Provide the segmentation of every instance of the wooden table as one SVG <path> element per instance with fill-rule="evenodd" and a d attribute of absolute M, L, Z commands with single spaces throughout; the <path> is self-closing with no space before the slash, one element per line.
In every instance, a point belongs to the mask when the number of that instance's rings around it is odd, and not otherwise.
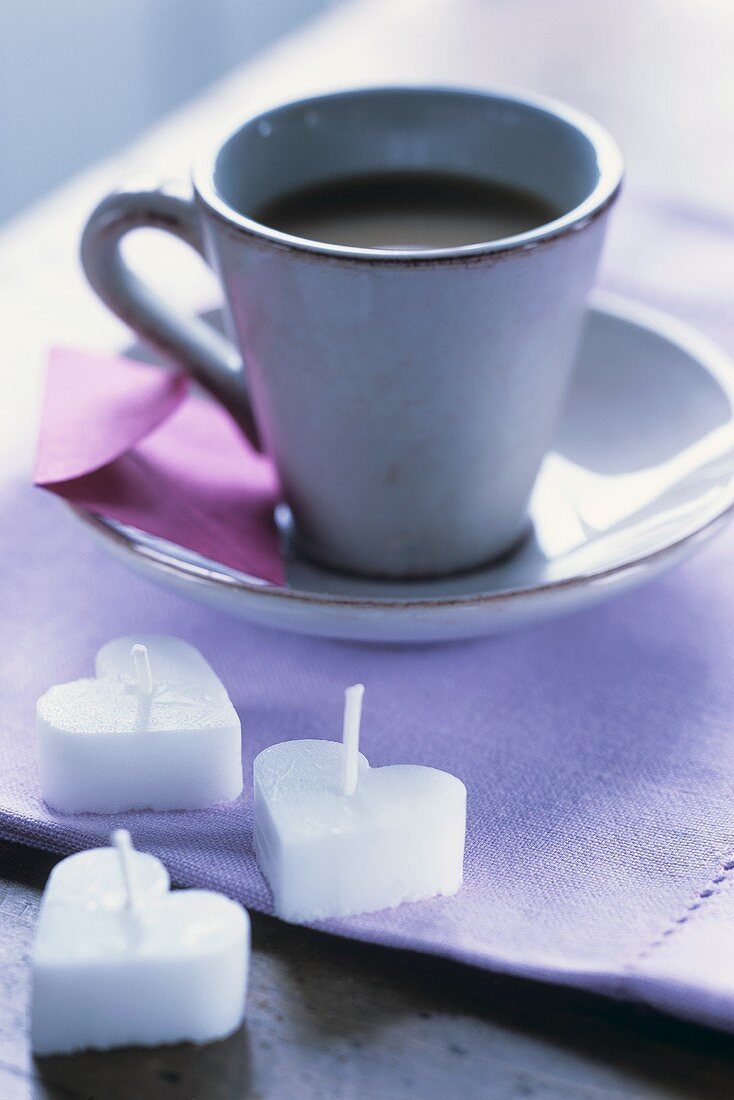
<path fill-rule="evenodd" d="M 721 0 L 554 0 L 362 0 L 330 10 L 321 21 L 227 80 L 118 156 L 82 176 L 0 233 L 0 315 L 3 319 L 5 387 L 0 412 L 0 457 L 4 476 L 27 476 L 45 347 L 55 341 L 103 350 L 124 345 L 130 337 L 87 290 L 75 261 L 82 220 L 97 198 L 119 179 L 139 170 L 170 177 L 184 173 L 190 152 L 213 128 L 278 99 L 338 85 L 406 80 L 519 85 L 561 96 L 593 112 L 614 131 L 629 156 L 629 185 L 612 233 L 602 280 L 609 285 L 689 316 L 734 350 L 730 297 L 734 276 L 733 94 L 734 8 Z M 0 1100 L 149 1100 L 213 1100 L 341 1098 L 446 1098 L 734 1097 L 734 1039 L 578 993 L 488 975 L 433 959 L 351 943 L 255 916 L 253 968 L 247 1027 L 228 1041 L 202 1050 L 186 1047 L 32 1061 L 28 1044 L 29 954 L 39 897 L 53 857 L 0 843 Z M 178 245 L 143 234 L 133 243 L 138 260 L 158 267 L 161 284 L 187 309 L 215 301 L 215 288 L 193 260 L 181 263 Z M 683 233 L 695 269 L 678 270 L 674 260 Z"/>
<path fill-rule="evenodd" d="M 598 1100 L 615 1097 L 731 1099 L 734 1094 L 734 1038 L 688 1026 L 645 1011 L 573 992 L 491 975 L 435 959 L 340 940 L 253 914 L 253 958 L 247 1025 L 227 1041 L 203 1048 L 184 1046 L 32 1060 L 28 1047 L 29 957 L 41 887 L 54 861 L 48 855 L 0 843 L 0 958 L 0 1096 L 5 1100 L 294 1100 L 480 1100 Z"/>

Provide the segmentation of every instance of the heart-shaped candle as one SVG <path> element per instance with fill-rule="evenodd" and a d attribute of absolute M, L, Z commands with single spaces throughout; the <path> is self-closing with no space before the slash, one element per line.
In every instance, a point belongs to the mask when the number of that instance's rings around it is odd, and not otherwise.
<path fill-rule="evenodd" d="M 347 690 L 343 744 L 322 740 L 299 740 L 277 744 L 261 752 L 254 761 L 254 842 L 257 861 L 273 892 L 276 914 L 291 922 L 307 922 L 395 906 L 403 902 L 456 893 L 462 882 L 466 816 L 466 788 L 454 775 L 425 766 L 405 765 L 371 768 L 358 748 L 362 685 Z"/>
<path fill-rule="evenodd" d="M 62 1053 L 85 1049 L 191 1041 L 201 1043 L 225 1037 L 238 1028 L 243 1020 L 249 960 L 249 919 L 243 907 L 220 894 L 201 890 L 168 891 L 168 875 L 160 862 L 131 848 L 129 834 L 122 830 L 113 835 L 114 848 L 96 849 L 67 858 L 54 869 L 44 892 L 33 953 L 33 1048 L 37 1054 Z"/>
<path fill-rule="evenodd" d="M 140 638 L 120 638 L 105 644 L 96 656 L 96 678 L 54 686 L 38 700 L 36 726 L 42 795 L 47 803 L 58 811 L 111 813 L 134 809 L 170 810 L 203 808 L 237 798 L 242 789 L 241 730 L 239 718 L 221 681 L 197 649 L 174 637 L 149 636 Z"/>
<path fill-rule="evenodd" d="M 42 897 L 41 909 L 59 904 L 76 906 L 80 904 L 101 910 L 118 911 L 127 903 L 126 885 L 121 872 L 120 853 L 114 846 L 86 850 L 63 859 L 52 869 Z M 126 859 L 132 868 L 138 893 L 149 900 L 166 895 L 170 889 L 170 878 L 164 864 L 153 855 L 131 849 Z"/>

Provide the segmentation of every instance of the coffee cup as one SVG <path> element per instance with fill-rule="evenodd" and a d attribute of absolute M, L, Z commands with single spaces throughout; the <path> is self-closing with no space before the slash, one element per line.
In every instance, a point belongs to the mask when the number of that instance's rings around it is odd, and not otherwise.
<path fill-rule="evenodd" d="M 620 189 L 623 158 L 607 131 L 580 112 L 547 99 L 507 92 L 435 87 L 397 87 L 344 91 L 278 106 L 244 123 L 197 157 L 191 187 L 119 190 L 105 198 L 90 216 L 82 240 L 82 261 L 90 283 L 105 303 L 160 353 L 183 368 L 226 406 L 252 444 L 272 456 L 293 522 L 293 536 L 302 552 L 328 567 L 372 576 L 423 577 L 470 569 L 509 552 L 526 532 L 531 489 L 558 422 L 611 207 Z M 197 318 L 181 318 L 129 269 L 120 249 L 124 234 L 141 226 L 162 229 L 184 240 L 209 262 L 221 282 L 229 340 Z"/>

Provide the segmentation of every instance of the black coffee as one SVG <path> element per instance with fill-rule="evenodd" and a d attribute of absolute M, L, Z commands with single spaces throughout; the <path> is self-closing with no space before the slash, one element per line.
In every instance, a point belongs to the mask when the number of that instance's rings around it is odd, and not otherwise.
<path fill-rule="evenodd" d="M 490 241 L 528 231 L 557 218 L 561 213 L 546 200 L 534 194 L 498 183 L 458 175 L 417 171 L 403 171 L 347 177 L 292 191 L 266 204 L 255 213 L 255 219 L 263 224 L 298 237 L 335 244 L 372 248 L 403 249 L 427 249 L 453 247 Z"/>

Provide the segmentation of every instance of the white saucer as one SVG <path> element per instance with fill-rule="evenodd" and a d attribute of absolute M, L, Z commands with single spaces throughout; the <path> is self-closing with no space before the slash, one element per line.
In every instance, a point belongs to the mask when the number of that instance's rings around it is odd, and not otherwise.
<path fill-rule="evenodd" d="M 275 628 L 321 636 L 385 642 L 421 642 L 489 635 L 530 621 L 576 609 L 648 579 L 673 564 L 718 530 L 730 515 L 734 504 L 734 366 L 725 354 L 689 328 L 657 312 L 600 294 L 589 312 L 578 366 L 554 449 L 543 465 L 532 503 L 533 534 L 510 559 L 468 574 L 422 582 L 389 582 L 354 578 L 324 570 L 294 556 L 288 560 L 286 588 L 277 588 L 133 529 L 80 511 L 80 517 L 121 559 L 160 583 L 247 620 Z"/>

